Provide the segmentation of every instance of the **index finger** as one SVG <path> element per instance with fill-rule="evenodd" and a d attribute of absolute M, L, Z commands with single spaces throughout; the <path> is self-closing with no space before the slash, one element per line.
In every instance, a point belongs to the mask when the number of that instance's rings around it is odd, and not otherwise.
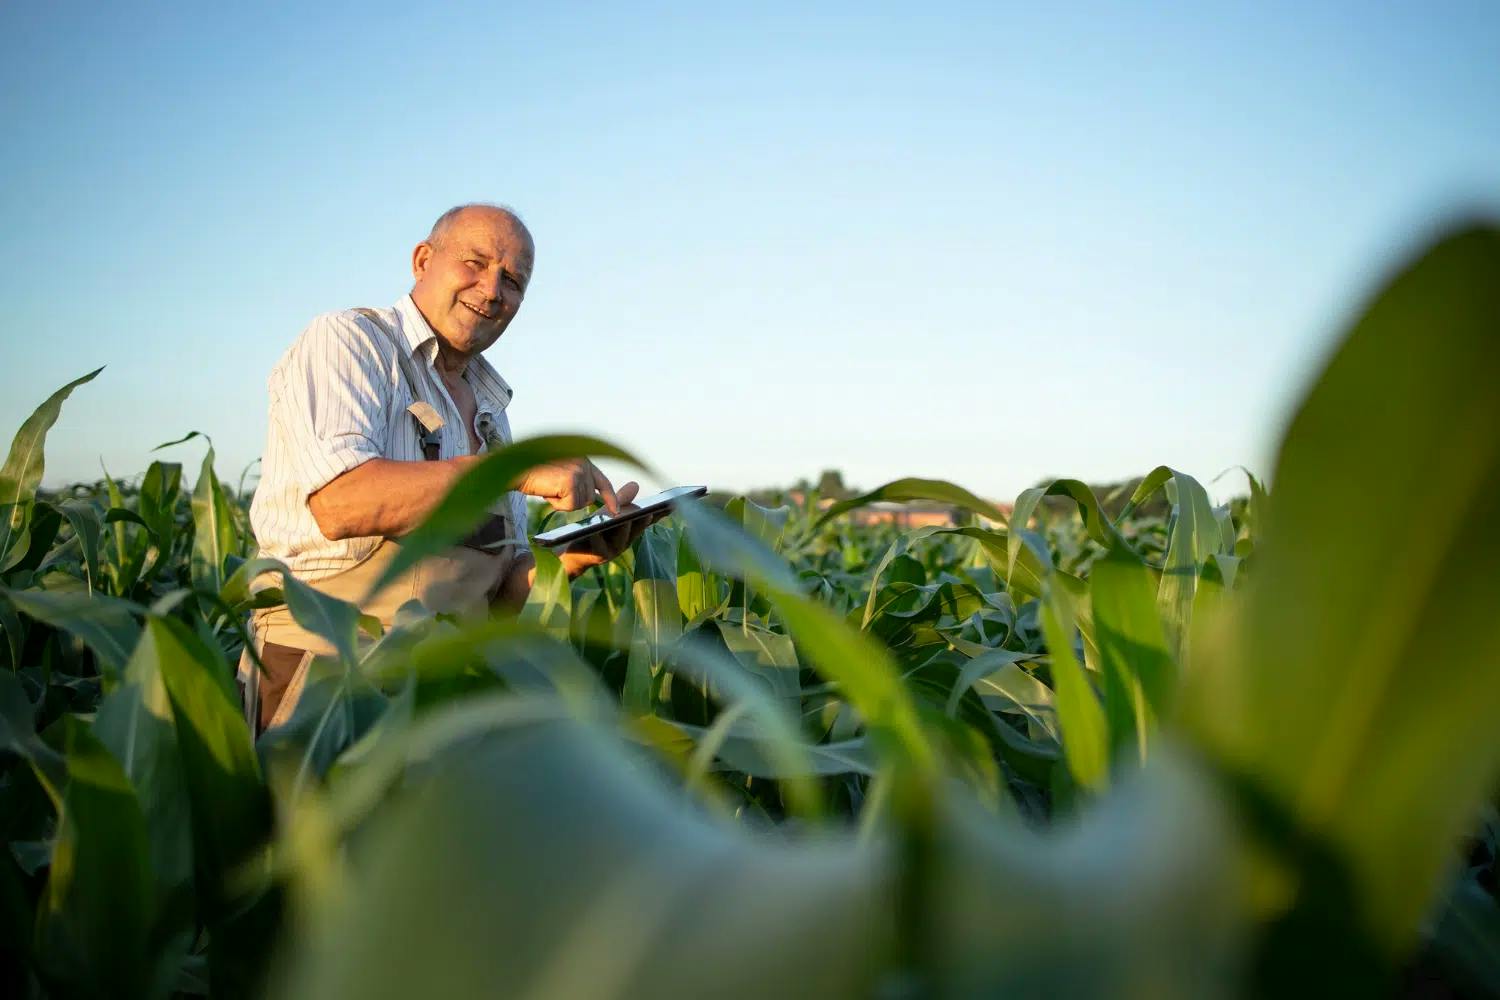
<path fill-rule="evenodd" d="M 614 489 L 607 477 L 595 466 L 590 463 L 593 477 L 594 487 L 599 493 L 607 510 L 612 514 L 619 514 L 619 503 Z"/>

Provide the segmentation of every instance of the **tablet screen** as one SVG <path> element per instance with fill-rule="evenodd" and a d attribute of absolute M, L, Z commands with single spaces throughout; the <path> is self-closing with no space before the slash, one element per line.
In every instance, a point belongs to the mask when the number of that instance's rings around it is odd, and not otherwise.
<path fill-rule="evenodd" d="M 539 533 L 533 539 L 534 543 L 549 547 L 571 542 L 595 534 L 615 525 L 628 522 L 670 508 L 674 502 L 685 497 L 699 497 L 707 494 L 707 486 L 680 486 L 634 501 L 637 508 L 614 516 L 602 510 L 583 520 Z"/>

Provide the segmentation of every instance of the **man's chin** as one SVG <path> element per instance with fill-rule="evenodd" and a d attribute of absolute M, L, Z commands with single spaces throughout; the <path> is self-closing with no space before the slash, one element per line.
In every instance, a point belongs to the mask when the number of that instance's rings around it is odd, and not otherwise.
<path fill-rule="evenodd" d="M 505 328 L 469 312 L 467 318 L 470 322 L 462 322 L 454 324 L 453 336 L 447 339 L 456 346 L 462 344 L 467 346 L 459 348 L 467 351 L 482 350 L 498 340 Z"/>
<path fill-rule="evenodd" d="M 492 346 L 500 337 L 502 331 L 465 331 L 463 335 L 452 339 L 450 343 L 455 349 L 472 356 L 478 354 Z"/>

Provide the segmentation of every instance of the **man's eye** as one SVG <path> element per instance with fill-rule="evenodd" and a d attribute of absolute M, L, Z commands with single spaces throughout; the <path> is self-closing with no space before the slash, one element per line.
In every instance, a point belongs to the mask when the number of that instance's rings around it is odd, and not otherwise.
<path fill-rule="evenodd" d="M 473 258 L 469 258 L 465 259 L 465 263 L 472 267 L 478 267 L 482 266 L 481 261 Z"/>
<path fill-rule="evenodd" d="M 518 289 L 520 288 L 520 284 L 518 280 L 515 276 L 506 274 L 505 279 L 506 283 L 510 286 Z"/>

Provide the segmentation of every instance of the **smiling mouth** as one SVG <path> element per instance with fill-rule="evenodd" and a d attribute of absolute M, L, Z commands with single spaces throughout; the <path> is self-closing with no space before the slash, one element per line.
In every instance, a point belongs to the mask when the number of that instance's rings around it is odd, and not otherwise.
<path fill-rule="evenodd" d="M 488 320 L 495 318 L 488 313 L 461 301 L 460 304 L 476 314 Z"/>

